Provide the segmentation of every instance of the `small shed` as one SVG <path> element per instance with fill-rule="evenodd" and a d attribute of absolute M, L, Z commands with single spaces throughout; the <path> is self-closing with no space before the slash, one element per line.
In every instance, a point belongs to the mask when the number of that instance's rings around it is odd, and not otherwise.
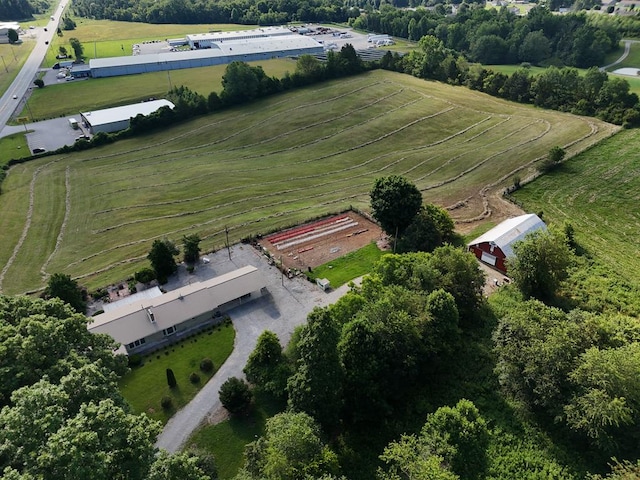
<path fill-rule="evenodd" d="M 524 239 L 528 234 L 538 230 L 546 230 L 546 225 L 536 214 L 526 214 L 506 220 L 474 240 L 468 244 L 469 251 L 473 252 L 479 260 L 492 266 L 504 274 L 508 273 L 506 264 L 508 259 L 514 256 L 513 245 L 517 242 Z"/>
<path fill-rule="evenodd" d="M 324 291 L 326 291 L 330 289 L 330 282 L 328 279 L 324 278 L 317 278 L 316 280 L 316 284 Z"/>

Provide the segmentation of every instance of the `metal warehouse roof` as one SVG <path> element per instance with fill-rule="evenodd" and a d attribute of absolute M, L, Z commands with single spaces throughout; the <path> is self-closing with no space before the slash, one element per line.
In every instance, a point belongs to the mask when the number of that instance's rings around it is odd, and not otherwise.
<path fill-rule="evenodd" d="M 300 35 L 293 32 L 287 27 L 265 27 L 263 28 L 246 30 L 241 31 L 218 32 L 195 34 L 190 34 L 186 35 L 186 39 L 192 41 L 230 41 L 236 39 L 243 39 L 249 36 L 258 37 L 266 37 L 284 35 Z"/>
<path fill-rule="evenodd" d="M 247 266 L 203 282 L 197 282 L 154 298 L 145 299 L 93 317 L 93 322 L 88 325 L 88 330 L 92 333 L 107 333 L 118 342 L 126 345 L 214 310 L 219 306 L 252 292 L 260 290 L 265 284 L 260 272 L 255 266 Z M 150 314 L 152 314 L 154 321 L 150 321 Z"/>
<path fill-rule="evenodd" d="M 527 214 L 508 219 L 498 225 L 469 243 L 469 246 L 486 242 L 498 246 L 507 257 L 513 256 L 513 244 L 524 239 L 526 235 L 537 230 L 546 230 L 546 225 L 536 214 Z"/>
<path fill-rule="evenodd" d="M 90 60 L 90 69 L 146 64 L 157 64 L 194 59 L 216 57 L 223 57 L 231 55 L 247 55 L 266 52 L 281 52 L 285 53 L 290 50 L 296 50 L 306 48 L 322 48 L 322 45 L 312 38 L 294 34 L 273 37 L 255 38 L 217 43 L 210 48 L 186 51 L 168 52 L 153 54 L 95 59 Z"/>
<path fill-rule="evenodd" d="M 145 115 L 149 115 L 164 106 L 168 106 L 173 109 L 176 106 L 171 102 L 165 99 L 161 99 L 106 109 L 80 113 L 92 126 L 102 125 L 127 120 L 140 114 Z"/>

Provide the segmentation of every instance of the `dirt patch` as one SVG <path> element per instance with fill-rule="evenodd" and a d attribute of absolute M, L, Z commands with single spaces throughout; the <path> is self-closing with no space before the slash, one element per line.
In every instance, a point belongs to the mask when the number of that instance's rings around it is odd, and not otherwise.
<path fill-rule="evenodd" d="M 480 269 L 484 272 L 485 276 L 485 283 L 483 287 L 483 294 L 487 297 L 496 291 L 502 286 L 512 282 L 506 275 L 490 266 L 482 262 L 478 261 L 478 265 Z"/>
<path fill-rule="evenodd" d="M 387 244 L 386 236 L 378 225 L 361 215 L 353 212 L 346 213 L 330 217 L 270 235 L 259 242 L 276 260 L 282 259 L 283 264 L 287 268 L 305 271 L 336 259 L 361 248 L 372 242 L 377 242 L 382 249 Z"/>

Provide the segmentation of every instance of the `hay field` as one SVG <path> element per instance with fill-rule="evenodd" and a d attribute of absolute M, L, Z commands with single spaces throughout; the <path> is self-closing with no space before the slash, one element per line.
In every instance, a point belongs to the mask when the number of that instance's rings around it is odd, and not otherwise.
<path fill-rule="evenodd" d="M 543 211 L 546 220 L 561 228 L 565 220 L 574 226 L 577 243 L 588 253 L 617 275 L 635 284 L 640 277 L 640 212 L 637 207 L 640 197 L 640 130 L 633 129 L 624 131 L 565 163 L 551 174 L 539 178 L 514 194 L 515 198 L 531 211 Z"/>
<path fill-rule="evenodd" d="M 7 295 L 41 288 L 51 273 L 66 272 L 91 289 L 124 278 L 149 263 L 145 259 L 153 239 L 166 237 L 179 243 L 184 234 L 199 233 L 204 252 L 223 246 L 225 225 L 233 242 L 249 235 L 265 233 L 323 214 L 340 211 L 351 205 L 368 210 L 368 191 L 377 176 L 402 173 L 421 188 L 425 200 L 451 208 L 452 215 L 460 221 L 483 217 L 497 207 L 489 194 L 517 174 L 525 178 L 553 145 L 563 145 L 571 153 L 584 149 L 616 131 L 617 127 L 590 119 L 505 102 L 477 92 L 389 72 L 377 71 L 280 95 L 250 105 L 195 120 L 173 128 L 90 151 L 41 159 L 13 167 L 4 185 L 0 201 L 0 287 Z"/>

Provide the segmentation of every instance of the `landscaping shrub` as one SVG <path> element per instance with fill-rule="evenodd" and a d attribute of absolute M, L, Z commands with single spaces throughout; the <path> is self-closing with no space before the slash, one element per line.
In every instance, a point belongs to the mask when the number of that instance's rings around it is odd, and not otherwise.
<path fill-rule="evenodd" d="M 200 382 L 200 377 L 196 372 L 192 372 L 189 377 L 189 379 L 192 384 L 196 384 Z"/>
<path fill-rule="evenodd" d="M 226 409 L 232 414 L 237 414 L 246 411 L 251 403 L 253 395 L 247 383 L 236 377 L 232 377 L 223 383 L 219 392 L 220 400 L 225 409 Z"/>
<path fill-rule="evenodd" d="M 177 383 L 174 372 L 170 369 L 166 369 L 167 382 L 169 387 L 173 388 L 177 386 Z"/>
<path fill-rule="evenodd" d="M 170 410 L 172 407 L 172 398 L 169 396 L 163 396 L 160 403 L 163 410 Z"/>
<path fill-rule="evenodd" d="M 156 278 L 155 273 L 153 269 L 148 267 L 140 270 L 135 273 L 134 277 L 137 282 L 146 284 L 151 282 Z"/>
<path fill-rule="evenodd" d="M 214 366 L 213 361 L 209 358 L 204 358 L 200 363 L 200 369 L 202 372 L 209 373 L 213 371 L 214 370 Z"/>
<path fill-rule="evenodd" d="M 134 354 L 128 357 L 128 365 L 130 368 L 134 368 L 139 366 L 142 365 L 142 356 L 138 354 Z"/>

